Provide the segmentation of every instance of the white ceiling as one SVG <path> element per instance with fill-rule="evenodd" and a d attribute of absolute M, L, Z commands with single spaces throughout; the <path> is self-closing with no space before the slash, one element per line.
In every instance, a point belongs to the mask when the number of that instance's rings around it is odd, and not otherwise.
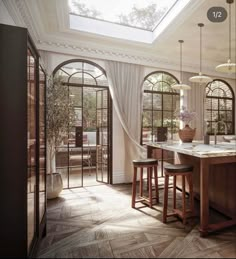
<path fill-rule="evenodd" d="M 113 38 L 103 36 L 69 29 L 69 12 L 66 0 L 3 0 L 4 3 L 15 22 L 23 26 L 27 26 L 34 41 L 38 49 L 76 55 L 83 57 L 90 57 L 102 59 L 108 59 L 159 67 L 163 66 L 179 70 L 179 39 L 184 40 L 183 49 L 183 70 L 191 72 L 199 72 L 199 27 L 196 25 L 200 22 L 206 24 L 202 31 L 203 39 L 203 73 L 217 74 L 214 69 L 216 65 L 227 62 L 228 56 L 228 19 L 221 23 L 213 23 L 208 20 L 207 15 L 208 9 L 213 6 L 220 6 L 225 7 L 228 11 L 228 5 L 225 0 L 191 0 L 179 16 L 175 18 L 171 25 L 151 44 L 141 43 Z M 235 2 L 232 6 L 232 58 L 235 63 L 235 48 L 236 44 L 235 35 L 236 30 L 235 21 Z"/>

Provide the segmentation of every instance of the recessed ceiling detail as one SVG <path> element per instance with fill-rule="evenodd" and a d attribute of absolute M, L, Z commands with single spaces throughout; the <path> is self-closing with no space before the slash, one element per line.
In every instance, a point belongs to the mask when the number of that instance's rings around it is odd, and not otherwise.
<path fill-rule="evenodd" d="M 70 28 L 75 30 L 93 33 L 111 37 L 151 44 L 161 33 L 179 14 L 184 8 L 190 0 L 132 0 L 120 0 L 115 3 L 115 2 L 108 0 L 68 0 L 68 2 L 70 13 L 69 15 L 70 19 Z"/>
<path fill-rule="evenodd" d="M 70 13 L 94 19 L 115 23 L 122 25 L 134 27 L 150 31 L 153 31 L 158 24 L 160 22 L 167 12 L 169 12 L 174 5 L 178 0 L 138 0 L 120 0 L 115 2 L 108 0 L 69 0 Z"/>

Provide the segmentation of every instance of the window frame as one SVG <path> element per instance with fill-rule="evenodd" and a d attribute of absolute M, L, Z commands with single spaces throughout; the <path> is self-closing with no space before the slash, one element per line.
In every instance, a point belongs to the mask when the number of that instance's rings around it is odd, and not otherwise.
<path fill-rule="evenodd" d="M 145 110 L 146 111 L 151 111 L 151 127 L 150 125 L 151 131 L 151 141 L 155 141 L 155 130 L 158 126 L 154 126 L 154 112 L 157 111 L 161 112 L 161 127 L 165 126 L 164 124 L 163 126 L 164 120 L 164 112 L 166 111 L 171 112 L 171 138 L 173 138 L 173 121 L 175 109 L 173 109 L 173 96 L 178 96 L 180 103 L 180 91 L 177 91 L 173 89 L 171 89 L 171 84 L 170 84 L 164 80 L 163 79 L 163 74 L 171 77 L 175 82 L 175 83 L 179 83 L 179 80 L 172 74 L 168 72 L 164 71 L 153 71 L 155 72 L 150 73 L 146 76 L 145 77 L 143 81 L 143 94 L 148 93 L 152 95 L 151 100 L 151 108 L 149 109 L 144 108 L 144 103 L 143 101 L 142 114 L 142 121 L 141 130 L 140 143 L 141 145 L 145 145 L 143 137 L 144 131 L 144 122 L 143 118 Z M 172 105 L 171 109 L 165 110 L 163 102 L 164 96 L 168 96 L 172 96 Z M 168 92 L 167 91 L 159 90 L 153 90 L 156 84 L 161 83 L 159 82 L 164 82 L 168 84 L 170 88 Z M 157 95 L 161 95 L 161 109 L 157 109 L 153 107 L 153 103 L 154 97 L 152 96 Z M 148 80 L 148 78 L 155 74 L 162 74 L 162 78 L 161 80 L 157 80 L 155 83 Z M 149 83 L 153 85 L 152 90 L 148 90 L 144 88 L 145 81 L 147 81 L 147 79 Z"/>
<path fill-rule="evenodd" d="M 223 121 L 227 124 L 232 124 L 231 130 L 231 132 L 227 126 L 227 134 L 223 134 L 220 130 L 222 126 L 222 124 L 218 123 L 217 134 L 218 135 L 234 135 L 235 133 L 235 97 L 234 92 L 232 88 L 229 83 L 224 80 L 220 79 L 214 79 L 214 80 L 206 85 L 205 90 L 205 106 L 206 114 L 210 113 L 210 116 L 211 120 L 206 120 L 208 126 L 210 123 L 210 132 L 209 129 L 207 131 L 208 135 L 214 135 L 214 126 L 212 126 L 215 121 L 211 118 L 213 118 L 213 112 L 217 112 L 218 122 L 220 119 L 220 113 L 222 110 L 220 107 L 220 101 L 232 100 L 232 108 L 229 111 L 226 107 L 223 111 L 227 112 L 228 111 L 232 113 L 232 120 L 225 120 Z M 224 84 L 228 89 L 233 97 L 210 96 L 208 95 L 209 91 L 212 91 L 212 92 L 216 89 L 221 89 L 220 86 L 216 88 L 213 90 L 211 88 L 211 84 L 215 82 L 220 82 Z M 212 105 L 211 104 L 211 109 L 208 109 L 207 105 L 208 99 L 213 100 L 217 100 L 218 109 L 212 109 Z M 222 91 L 226 91 L 223 88 Z M 226 117 L 227 119 L 227 114 Z"/>

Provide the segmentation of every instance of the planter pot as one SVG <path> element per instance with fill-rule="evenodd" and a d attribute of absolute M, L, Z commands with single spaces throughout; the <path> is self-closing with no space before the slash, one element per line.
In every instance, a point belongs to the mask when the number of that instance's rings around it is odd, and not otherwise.
<path fill-rule="evenodd" d="M 194 129 L 193 129 L 190 127 L 189 126 L 187 123 L 184 128 L 179 130 L 179 136 L 181 140 L 183 143 L 187 143 L 192 142 L 196 132 L 196 128 Z"/>
<path fill-rule="evenodd" d="M 63 184 L 61 176 L 62 175 L 58 173 L 55 173 L 51 174 L 47 174 L 47 199 L 53 199 L 58 197 L 63 188 Z"/>

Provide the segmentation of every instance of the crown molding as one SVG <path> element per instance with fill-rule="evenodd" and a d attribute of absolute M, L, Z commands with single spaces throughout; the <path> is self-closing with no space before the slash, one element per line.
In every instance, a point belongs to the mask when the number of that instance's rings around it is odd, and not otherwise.
<path fill-rule="evenodd" d="M 110 60 L 137 64 L 149 67 L 155 67 L 179 71 L 179 60 L 170 59 L 156 55 L 159 57 L 153 57 L 153 55 L 148 55 L 144 53 L 133 53 L 129 50 L 119 50 L 112 48 L 105 48 L 90 46 L 87 44 L 80 44 L 64 42 L 55 41 L 52 39 L 50 40 L 39 40 L 36 45 L 39 50 L 56 53 L 72 55 L 76 57 L 80 57 L 96 59 L 105 60 Z M 197 74 L 199 69 L 199 65 L 188 62 L 183 63 L 184 71 Z M 204 74 L 210 74 L 208 75 L 219 77 L 219 73 L 214 70 L 215 64 L 209 64 L 203 67 Z M 223 75 L 227 78 L 235 79 L 234 75 Z"/>
<path fill-rule="evenodd" d="M 15 1 L 3 0 L 2 0 L 10 15 L 14 22 L 16 26 L 23 27 L 27 27 L 20 11 L 21 7 L 21 1 L 13 0 Z"/>

